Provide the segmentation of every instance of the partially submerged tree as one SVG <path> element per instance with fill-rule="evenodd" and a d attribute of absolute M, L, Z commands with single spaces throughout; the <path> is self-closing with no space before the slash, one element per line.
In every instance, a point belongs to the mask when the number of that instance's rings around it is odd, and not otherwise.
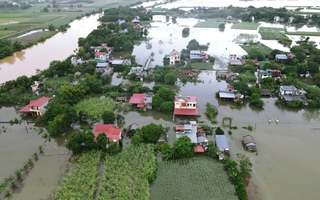
<path fill-rule="evenodd" d="M 251 178 L 252 167 L 253 165 L 248 156 L 242 153 L 237 153 L 237 157 L 240 159 L 239 164 L 240 169 L 240 173 L 242 177 L 242 178 L 246 179 Z"/>

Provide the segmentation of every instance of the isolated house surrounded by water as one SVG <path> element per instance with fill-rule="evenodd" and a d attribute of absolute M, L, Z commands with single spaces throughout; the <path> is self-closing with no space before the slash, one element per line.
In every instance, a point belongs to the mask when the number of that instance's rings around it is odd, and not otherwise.
<path fill-rule="evenodd" d="M 234 90 L 234 88 L 228 85 L 227 88 L 223 88 L 219 89 L 219 97 L 222 99 L 230 99 L 234 101 L 235 102 L 239 101 L 238 100 L 243 98 L 243 96 L 238 90 Z"/>
<path fill-rule="evenodd" d="M 94 138 L 95 142 L 99 134 L 104 132 L 106 135 L 107 141 L 108 139 L 107 143 L 110 143 L 115 142 L 119 143 L 119 140 L 121 140 L 122 134 L 121 129 L 119 128 L 115 128 L 113 124 L 96 124 L 94 131 Z"/>
<path fill-rule="evenodd" d="M 174 49 L 171 53 L 166 56 L 168 59 L 169 57 L 169 63 L 170 65 L 174 65 L 180 63 L 181 55 L 182 54 Z"/>
<path fill-rule="evenodd" d="M 21 109 L 21 110 L 18 111 L 21 113 L 31 113 L 33 117 L 34 116 L 42 116 L 46 110 L 45 107 L 48 103 L 51 98 L 45 97 L 43 97 L 36 100 L 31 100 L 29 104 Z"/>
<path fill-rule="evenodd" d="M 174 115 L 185 115 L 196 116 L 198 115 L 197 100 L 195 96 L 182 96 L 180 95 L 175 97 L 174 106 Z"/>

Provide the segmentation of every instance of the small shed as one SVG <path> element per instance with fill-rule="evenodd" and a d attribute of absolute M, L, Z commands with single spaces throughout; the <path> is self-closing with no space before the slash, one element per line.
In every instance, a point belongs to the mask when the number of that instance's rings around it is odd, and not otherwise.
<path fill-rule="evenodd" d="M 161 145 L 165 142 L 167 142 L 167 137 L 168 139 L 167 134 L 162 134 L 159 138 L 157 142 L 160 146 Z"/>
<path fill-rule="evenodd" d="M 271 96 L 271 93 L 270 89 L 261 89 L 261 95 L 264 96 Z"/>
<path fill-rule="evenodd" d="M 244 137 L 243 135 L 242 142 L 243 146 L 249 151 L 257 151 L 256 146 L 256 142 L 252 135 L 245 135 Z"/>

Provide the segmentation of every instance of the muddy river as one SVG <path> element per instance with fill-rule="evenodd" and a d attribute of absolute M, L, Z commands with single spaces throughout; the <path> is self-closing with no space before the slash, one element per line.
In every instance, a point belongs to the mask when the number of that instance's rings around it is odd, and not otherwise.
<path fill-rule="evenodd" d="M 218 107 L 219 113 L 217 126 L 222 125 L 222 117 L 233 117 L 233 125 L 238 125 L 238 130 L 234 130 L 232 136 L 228 136 L 232 155 L 236 159 L 235 153 L 244 152 L 240 142 L 242 136 L 250 132 L 240 127 L 251 125 L 255 128 L 251 133 L 257 141 L 259 154 L 248 154 L 253 162 L 253 182 L 259 186 L 263 199 L 285 200 L 290 199 L 318 199 L 320 192 L 317 188 L 320 183 L 320 161 L 317 154 L 320 150 L 318 143 L 320 136 L 320 110 L 306 109 L 290 109 L 275 105 L 275 98 L 263 98 L 266 104 L 263 110 L 257 109 L 245 103 L 241 106 L 235 108 L 215 98 L 215 92 L 227 85 L 225 81 L 217 82 L 214 71 L 205 71 L 198 76 L 204 83 L 196 83 L 178 84 L 178 94 L 185 95 L 197 95 L 199 111 L 201 115 L 201 120 L 207 120 L 204 116 L 206 101 Z M 70 155 L 64 146 L 67 136 L 63 136 L 46 141 L 39 132 L 38 124 L 30 124 L 12 125 L 4 123 L 1 125 L 0 144 L 0 161 L 1 165 L 0 180 L 13 174 L 16 170 L 21 169 L 30 157 L 38 150 L 38 146 L 44 145 L 44 152 L 46 156 L 40 156 L 38 160 L 24 181 L 24 186 L 20 192 L 13 195 L 13 199 L 35 199 L 46 198 L 61 176 L 61 169 Z M 133 52 L 140 64 L 144 64 L 151 52 L 155 53 L 153 65 L 161 65 L 164 55 L 170 53 L 173 49 L 180 50 L 185 47 L 191 39 L 195 39 L 201 44 L 210 43 L 208 53 L 217 57 L 218 61 L 212 68 L 227 68 L 226 61 L 229 54 L 245 55 L 245 51 L 232 41 L 241 33 L 257 34 L 257 31 L 230 30 L 231 24 L 227 25 L 225 31 L 221 32 L 217 29 L 191 27 L 199 21 L 195 19 L 178 19 L 177 24 L 158 22 L 153 22 L 149 32 L 151 47 L 145 43 L 135 46 Z M 37 68 L 43 69 L 47 68 L 51 60 L 63 59 L 70 55 L 77 46 L 77 38 L 85 36 L 98 25 L 96 19 L 100 16 L 96 15 L 72 22 L 71 27 L 66 33 L 56 35 L 42 44 L 32 47 L 0 61 L 0 82 L 4 82 L 22 75 L 33 75 Z M 172 128 L 172 117 L 155 111 L 148 111 L 143 113 L 133 112 L 124 113 L 126 120 L 125 127 L 135 122 L 142 126 L 152 122 L 166 126 L 170 126 L 169 137 L 170 144 L 176 138 Z M 0 121 L 7 121 L 21 118 L 17 111 L 19 107 L 12 105 L 0 105 Z M 284 48 L 279 44 L 272 41 L 260 41 L 274 48 Z M 189 37 L 183 39 L 181 30 L 185 27 L 191 28 Z M 112 84 L 118 84 L 123 81 L 114 74 Z M 154 83 L 142 83 L 147 86 L 152 87 Z M 311 37 L 311 40 L 319 41 L 319 37 Z M 279 121 L 278 125 L 273 121 L 277 118 Z M 273 120 L 269 125 L 269 118 Z"/>

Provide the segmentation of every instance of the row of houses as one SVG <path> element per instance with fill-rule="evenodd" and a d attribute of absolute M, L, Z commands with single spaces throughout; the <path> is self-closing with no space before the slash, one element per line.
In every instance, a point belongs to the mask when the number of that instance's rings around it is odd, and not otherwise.
<path fill-rule="evenodd" d="M 203 52 L 199 50 L 190 50 L 190 51 L 189 55 L 186 55 L 186 59 L 198 61 L 205 61 L 209 58 L 208 57 L 207 53 Z M 172 65 L 179 64 L 181 61 L 181 53 L 174 49 L 173 49 L 171 53 L 167 54 L 166 53 L 166 58 L 170 59 L 169 60 L 169 64 Z"/>

